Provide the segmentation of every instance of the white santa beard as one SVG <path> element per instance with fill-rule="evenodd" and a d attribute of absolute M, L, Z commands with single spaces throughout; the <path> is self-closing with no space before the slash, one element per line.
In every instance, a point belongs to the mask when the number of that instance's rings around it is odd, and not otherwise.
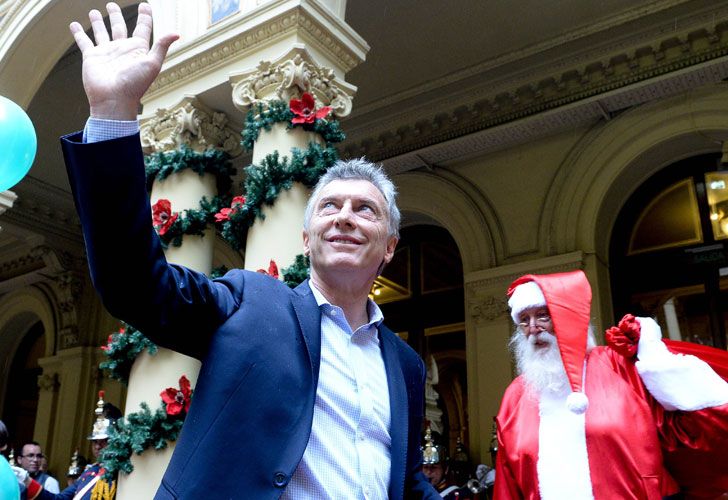
<path fill-rule="evenodd" d="M 510 342 L 511 349 L 514 355 L 518 371 L 523 377 L 528 388 L 538 394 L 545 390 L 557 393 L 565 392 L 568 388 L 569 384 L 560 354 L 557 340 L 555 336 L 545 331 L 527 336 L 519 329 L 513 335 Z M 536 342 L 549 344 L 546 346 L 537 346 Z"/>

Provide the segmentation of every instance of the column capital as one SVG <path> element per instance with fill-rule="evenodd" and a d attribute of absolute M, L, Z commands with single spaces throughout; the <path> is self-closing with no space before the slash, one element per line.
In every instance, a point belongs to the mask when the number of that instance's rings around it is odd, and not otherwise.
<path fill-rule="evenodd" d="M 159 108 L 153 116 L 142 117 L 140 131 L 142 145 L 145 153 L 163 152 L 173 150 L 184 144 L 195 150 L 200 151 L 211 147 L 221 149 L 234 157 L 242 153 L 239 133 L 228 126 L 228 117 L 223 113 L 214 111 L 203 104 L 194 96 L 187 95 L 178 104 L 169 109 Z"/>
<path fill-rule="evenodd" d="M 16 199 L 17 199 L 17 195 L 11 191 L 7 190 L 0 193 L 0 215 L 2 215 L 5 211 L 10 209 L 13 205 Z M 2 229 L 0 226 L 0 232 Z"/>
<path fill-rule="evenodd" d="M 302 93 L 307 92 L 313 95 L 316 101 L 326 106 L 330 106 L 334 115 L 338 118 L 343 118 L 350 114 L 356 88 L 337 77 L 333 69 L 318 65 L 304 46 L 297 43 L 290 51 L 275 61 L 264 60 L 259 63 L 256 68 L 230 77 L 233 102 L 245 114 L 252 105 L 273 100 L 282 100 L 286 102 L 293 98 L 300 98 Z"/>
<path fill-rule="evenodd" d="M 58 373 L 45 373 L 38 376 L 38 386 L 40 390 L 45 391 L 56 392 L 60 386 L 60 382 Z"/>

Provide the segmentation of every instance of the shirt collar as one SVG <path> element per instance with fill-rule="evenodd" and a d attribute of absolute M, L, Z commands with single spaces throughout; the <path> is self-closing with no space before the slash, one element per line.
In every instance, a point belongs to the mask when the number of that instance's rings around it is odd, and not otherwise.
<path fill-rule="evenodd" d="M 383 320 L 383 314 L 381 310 L 378 306 L 372 299 L 368 298 L 367 301 L 367 310 L 369 321 L 366 326 L 379 326 Z M 334 307 L 338 307 L 330 303 L 309 279 L 308 284 L 320 309 L 324 306 Z"/>

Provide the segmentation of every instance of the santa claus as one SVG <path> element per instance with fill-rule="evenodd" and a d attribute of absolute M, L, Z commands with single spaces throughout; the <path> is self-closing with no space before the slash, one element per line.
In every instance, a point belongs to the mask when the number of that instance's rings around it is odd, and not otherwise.
<path fill-rule="evenodd" d="M 519 375 L 506 390 L 497 419 L 496 499 L 662 499 L 678 493 L 689 498 L 716 498 L 728 490 L 728 384 L 710 365 L 695 356 L 678 353 L 681 343 L 663 343 L 660 327 L 653 319 L 628 317 L 606 333 L 610 347 L 597 347 L 590 326 L 591 287 L 582 271 L 546 275 L 527 275 L 515 280 L 508 292 L 512 318 L 518 327 L 510 340 Z M 691 344 L 688 348 L 728 367 L 728 353 L 710 348 L 696 350 Z"/>

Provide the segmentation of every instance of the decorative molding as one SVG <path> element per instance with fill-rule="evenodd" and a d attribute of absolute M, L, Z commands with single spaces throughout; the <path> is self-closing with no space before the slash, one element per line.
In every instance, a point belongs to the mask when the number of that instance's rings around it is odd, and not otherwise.
<path fill-rule="evenodd" d="M 479 295 L 489 295 L 495 292 L 502 293 L 505 302 L 506 289 L 512 281 L 525 274 L 543 274 L 563 272 L 579 269 L 584 269 L 584 254 L 580 251 L 565 254 L 530 260 L 520 263 L 501 266 L 465 274 L 465 285 L 466 293 L 476 301 L 480 303 Z"/>
<path fill-rule="evenodd" d="M 62 350 L 80 346 L 80 341 L 79 334 L 77 326 L 73 325 L 75 326 L 65 328 L 59 331 L 59 349 Z"/>
<path fill-rule="evenodd" d="M 3 262 L 0 267 L 2 291 L 15 289 L 16 287 L 34 285 L 42 289 L 52 301 L 56 319 L 56 329 L 58 337 L 58 349 L 66 349 L 79 345 L 78 320 L 76 305 L 80 298 L 83 291 L 82 270 L 84 266 L 83 259 L 44 245 L 40 245 L 29 250 L 26 255 L 10 261 Z"/>
<path fill-rule="evenodd" d="M 46 237 L 53 236 L 59 237 L 65 240 L 66 247 L 70 246 L 75 251 L 83 252 L 83 240 L 78 216 L 74 206 L 71 194 L 67 191 L 28 175 L 13 190 L 18 195 L 12 210 L 8 210 L 2 216 L 8 223 Z"/>
<path fill-rule="evenodd" d="M 146 93 L 145 100 L 153 100 L 156 96 L 170 92 L 173 88 L 192 80 L 199 79 L 201 75 L 227 65 L 232 65 L 246 56 L 254 54 L 273 41 L 297 33 L 330 57 L 344 74 L 363 62 L 363 56 L 350 49 L 338 39 L 326 28 L 318 22 L 309 10 L 299 5 L 292 10 L 266 20 L 256 25 L 251 25 L 248 29 L 229 38 L 209 49 L 191 56 L 178 64 L 174 64 L 174 57 L 170 58 L 171 66 L 163 70 Z M 210 42 L 202 36 L 196 43 Z M 183 50 L 175 52 L 176 57 L 183 57 Z"/>
<path fill-rule="evenodd" d="M 11 260 L 6 260 L 0 263 L 0 281 L 5 281 L 29 273 L 45 269 L 46 265 L 42 256 L 32 251 L 27 254 L 23 255 Z"/>
<path fill-rule="evenodd" d="M 573 126 L 610 118 L 615 113 L 638 104 L 687 90 L 703 84 L 720 81 L 728 76 L 728 21 L 713 22 L 711 26 L 678 35 L 674 32 L 641 46 L 624 47 L 625 52 L 605 54 L 605 48 L 590 61 L 580 61 L 578 66 L 565 66 L 565 61 L 552 61 L 548 67 L 531 70 L 525 75 L 513 75 L 496 83 L 485 73 L 478 78 L 469 77 L 474 83 L 461 82 L 459 91 L 446 93 L 431 99 L 420 99 L 410 109 L 397 113 L 390 113 L 383 119 L 377 109 L 364 110 L 347 129 L 348 141 L 344 143 L 342 157 L 366 156 L 375 161 L 389 159 L 506 124 L 521 123 L 521 119 L 561 109 L 573 110 L 574 106 L 591 99 L 595 102 L 587 109 L 576 109 L 574 114 L 558 115 L 553 124 L 533 124 L 534 130 Z M 409 168 L 423 165 L 414 158 L 407 157 Z M 507 137 L 489 142 L 510 145 Z M 478 145 L 484 148 L 492 147 L 487 140 Z M 560 69 L 558 74 L 553 73 L 555 67 Z"/>
<path fill-rule="evenodd" d="M 351 114 L 354 88 L 338 79 L 332 69 L 317 66 L 304 46 L 296 45 L 292 50 L 274 62 L 262 60 L 254 70 L 231 76 L 233 104 L 245 114 L 255 104 L 272 100 L 280 100 L 287 102 L 292 98 L 300 98 L 304 92 L 312 93 L 316 101 L 332 108 L 333 113 L 338 119 Z"/>
<path fill-rule="evenodd" d="M 212 111 L 192 96 L 186 96 L 178 105 L 171 109 L 158 109 L 154 116 L 142 119 L 140 130 L 141 141 L 145 154 L 175 150 L 184 144 L 197 151 L 201 151 L 210 148 L 222 149 L 233 157 L 238 156 L 243 152 L 240 143 L 240 134 L 227 126 L 228 118 L 224 113 Z"/>
<path fill-rule="evenodd" d="M 470 315 L 477 324 L 481 324 L 486 322 L 490 322 L 502 317 L 507 317 L 509 308 L 504 293 L 500 298 L 492 295 L 482 296 L 476 295 L 468 300 L 468 311 Z"/>
<path fill-rule="evenodd" d="M 45 373 L 38 376 L 37 384 L 40 390 L 50 392 L 56 392 L 60 386 L 60 381 L 58 373 Z"/>

